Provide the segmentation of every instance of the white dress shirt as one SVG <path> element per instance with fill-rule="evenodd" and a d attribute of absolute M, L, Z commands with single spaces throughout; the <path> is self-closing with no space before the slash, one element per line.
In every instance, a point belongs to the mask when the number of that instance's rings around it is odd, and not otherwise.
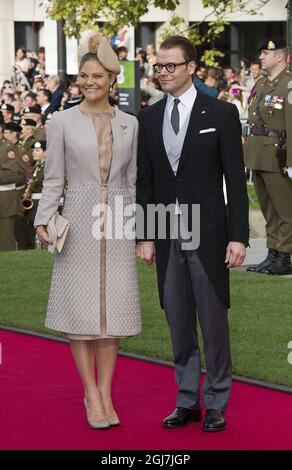
<path fill-rule="evenodd" d="M 180 100 L 178 107 L 180 119 L 179 124 L 180 122 L 180 128 L 184 124 L 185 120 L 190 118 L 191 111 L 197 96 L 197 90 L 193 84 L 187 91 L 177 98 Z M 171 119 L 171 114 L 173 107 L 173 102 L 176 97 L 170 94 L 167 95 L 166 111 L 168 114 L 169 119 Z M 223 176 L 223 189 L 225 202 L 227 205 L 227 194 L 225 180 Z M 176 202 L 176 213 L 180 213 L 180 208 L 179 210 L 178 202 Z M 292 170 L 291 172 L 291 178 L 292 176 Z"/>
<path fill-rule="evenodd" d="M 179 122 L 181 127 L 187 119 L 189 119 L 195 100 L 197 95 L 197 91 L 193 83 L 190 88 L 184 93 L 180 97 L 176 97 L 170 94 L 167 95 L 166 111 L 168 114 L 169 120 L 171 119 L 171 115 L 173 107 L 173 103 L 176 98 L 180 100 L 180 102 L 178 105 L 178 109 L 180 118 Z"/>
<path fill-rule="evenodd" d="M 41 107 L 41 111 L 43 114 L 50 105 L 50 103 L 48 103 L 44 105 Z"/>
<path fill-rule="evenodd" d="M 170 122 L 171 120 L 171 114 L 173 109 L 174 101 L 177 97 L 180 101 L 178 105 L 179 117 L 179 131 L 186 121 L 187 120 L 189 121 L 192 109 L 197 95 L 197 91 L 193 83 L 190 88 L 180 96 L 176 97 L 170 94 L 167 95 L 166 112 Z M 181 212 L 178 201 L 176 198 L 176 202 L 175 213 L 176 215 L 181 214 Z"/>

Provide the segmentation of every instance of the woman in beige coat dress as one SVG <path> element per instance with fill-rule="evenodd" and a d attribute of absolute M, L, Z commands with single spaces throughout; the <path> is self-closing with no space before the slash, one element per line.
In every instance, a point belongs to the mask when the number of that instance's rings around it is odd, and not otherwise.
<path fill-rule="evenodd" d="M 140 334 L 141 322 L 135 259 L 135 237 L 121 230 L 135 217 L 129 218 L 135 199 L 136 167 L 136 155 L 138 124 L 136 118 L 110 106 L 108 97 L 120 68 L 117 58 L 106 38 L 100 34 L 96 34 L 89 39 L 88 52 L 80 59 L 79 84 L 85 99 L 81 104 L 67 110 L 54 113 L 49 125 L 44 185 L 34 224 L 37 228 L 37 233 L 45 248 L 51 243 L 47 230 L 48 222 L 57 209 L 64 187 L 64 177 L 68 178 L 68 186 L 62 215 L 69 221 L 69 228 L 63 249 L 55 257 L 45 326 L 61 332 L 70 339 L 72 353 L 84 387 L 84 401 L 89 425 L 96 429 L 103 429 L 120 423 L 113 405 L 111 395 L 111 387 L 120 338 Z M 95 358 L 98 372 L 98 385 L 95 379 Z"/>

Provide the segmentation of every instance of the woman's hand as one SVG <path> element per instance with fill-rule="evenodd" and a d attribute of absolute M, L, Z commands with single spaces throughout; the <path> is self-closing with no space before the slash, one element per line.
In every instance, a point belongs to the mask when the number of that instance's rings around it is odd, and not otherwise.
<path fill-rule="evenodd" d="M 40 226 L 37 226 L 36 231 L 37 235 L 43 246 L 47 249 L 49 244 L 53 244 L 53 240 L 50 239 L 47 231 L 46 226 L 42 225 L 38 225 Z"/>
<path fill-rule="evenodd" d="M 148 265 L 151 265 L 154 261 L 155 263 L 155 246 L 153 242 L 145 242 L 143 243 L 138 243 L 136 246 L 136 253 L 138 257 L 142 260 L 145 260 Z"/>

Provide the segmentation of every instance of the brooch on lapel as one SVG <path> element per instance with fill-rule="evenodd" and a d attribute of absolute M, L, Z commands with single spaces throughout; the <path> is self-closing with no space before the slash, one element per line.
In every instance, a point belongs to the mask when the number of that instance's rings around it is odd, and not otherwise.
<path fill-rule="evenodd" d="M 125 124 L 121 124 L 120 126 L 122 129 L 125 135 L 126 133 L 127 135 L 127 131 L 126 130 L 128 126 Z"/>
<path fill-rule="evenodd" d="M 206 112 L 207 111 L 203 110 L 201 112 L 202 115 L 206 114 Z"/>

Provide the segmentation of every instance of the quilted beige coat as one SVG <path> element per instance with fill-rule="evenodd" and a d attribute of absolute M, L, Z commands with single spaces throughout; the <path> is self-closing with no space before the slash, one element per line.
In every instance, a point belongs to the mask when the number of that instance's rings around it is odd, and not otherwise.
<path fill-rule="evenodd" d="M 100 241 L 96 236 L 95 228 L 98 220 L 97 207 L 101 200 L 102 187 L 100 178 L 98 148 L 95 129 L 91 119 L 76 106 L 65 111 L 55 112 L 50 122 L 48 134 L 44 185 L 35 220 L 34 225 L 46 225 L 53 214 L 57 210 L 64 187 L 64 178 L 66 174 L 68 184 L 62 216 L 69 220 L 70 226 L 63 250 L 55 255 L 54 265 L 45 324 L 48 328 L 67 333 L 81 335 L 101 335 L 100 268 Z M 117 216 L 125 223 L 128 219 L 122 208 L 135 202 L 136 164 L 138 123 L 136 118 L 115 108 L 115 116 L 111 119 L 112 137 L 112 159 L 107 189 L 108 193 L 108 205 L 112 213 L 111 236 L 106 238 L 105 288 L 106 336 L 130 336 L 141 332 L 141 322 L 135 254 L 135 239 L 127 237 L 116 239 L 114 227 Z"/>

